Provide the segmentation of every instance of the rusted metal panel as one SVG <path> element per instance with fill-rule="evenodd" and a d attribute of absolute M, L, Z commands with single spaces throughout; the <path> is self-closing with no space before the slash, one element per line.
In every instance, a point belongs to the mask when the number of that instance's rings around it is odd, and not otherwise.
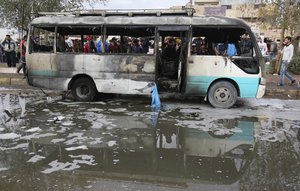
<path fill-rule="evenodd" d="M 71 79 L 76 75 L 83 74 L 90 76 L 96 84 L 99 92 L 112 93 L 137 94 L 149 94 L 153 83 L 155 79 L 155 65 L 156 57 L 153 55 L 108 55 L 86 54 L 59 53 L 53 54 L 46 53 L 44 54 L 33 54 L 28 55 L 27 59 L 30 64 L 30 75 L 32 80 L 31 83 L 39 87 L 43 87 L 53 89 L 57 89 L 66 90 Z"/>
<path fill-rule="evenodd" d="M 66 73 L 70 72 L 69 75 L 74 75 L 77 73 L 88 73 L 91 77 L 98 78 L 103 78 L 100 73 L 117 73 L 112 77 L 117 79 L 120 78 L 120 74 L 139 74 L 144 75 L 151 74 L 155 74 L 155 63 L 156 59 L 154 55 L 153 56 L 143 55 L 108 55 L 86 54 L 62 54 L 58 53 L 54 56 L 53 69 L 54 70 Z"/>
<path fill-rule="evenodd" d="M 47 26 L 54 25 L 96 25 L 94 26 L 101 25 L 123 25 L 121 26 L 128 25 L 205 25 L 231 25 L 247 26 L 244 21 L 237 19 L 229 18 L 214 16 L 195 16 L 191 17 L 187 16 L 165 16 L 161 17 L 151 16 L 133 16 L 135 17 L 117 16 L 104 17 L 98 16 L 84 16 L 80 17 L 68 16 L 43 16 L 34 19 L 31 24 L 34 25 L 43 25 Z"/>
<path fill-rule="evenodd" d="M 28 67 L 33 68 L 37 70 L 52 70 L 51 65 L 52 67 L 52 61 L 53 53 L 49 53 L 50 52 L 46 53 L 37 53 L 27 54 L 26 57 L 27 63 L 31 63 L 28 66 Z"/>

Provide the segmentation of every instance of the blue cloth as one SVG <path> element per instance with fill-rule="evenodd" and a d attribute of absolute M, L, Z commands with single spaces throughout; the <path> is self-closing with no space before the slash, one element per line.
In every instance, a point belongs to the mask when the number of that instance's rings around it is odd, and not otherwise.
<path fill-rule="evenodd" d="M 102 42 L 100 41 L 98 41 L 96 45 L 96 48 L 98 53 L 102 53 L 103 52 L 102 49 Z M 105 42 L 105 48 L 106 48 L 105 52 L 107 52 L 108 48 L 108 46 L 109 46 L 107 42 Z"/>
<path fill-rule="evenodd" d="M 152 92 L 152 96 L 151 109 L 152 107 L 151 121 L 154 128 L 156 128 L 157 123 L 160 111 L 160 108 L 161 104 L 159 96 L 157 86 L 155 82 Z"/>
<path fill-rule="evenodd" d="M 160 108 L 158 108 L 152 107 L 151 119 L 151 123 L 154 128 L 156 128 L 157 125 L 160 112 Z"/>
<path fill-rule="evenodd" d="M 158 92 L 156 82 L 155 84 L 152 91 L 152 100 L 151 107 L 158 108 L 160 108 L 161 103 L 160 100 Z"/>
<path fill-rule="evenodd" d="M 235 45 L 231 43 L 229 43 L 227 49 L 227 54 L 228 56 L 232 56 L 237 55 L 237 51 Z"/>

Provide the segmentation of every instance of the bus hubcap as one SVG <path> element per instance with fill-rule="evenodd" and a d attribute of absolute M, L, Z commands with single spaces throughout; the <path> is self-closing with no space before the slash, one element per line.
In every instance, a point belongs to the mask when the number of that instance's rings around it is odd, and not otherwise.
<path fill-rule="evenodd" d="M 216 90 L 215 95 L 215 99 L 219 102 L 225 102 L 229 100 L 231 96 L 231 92 L 226 88 L 220 88 Z"/>
<path fill-rule="evenodd" d="M 82 97 L 84 97 L 88 95 L 89 94 L 89 90 L 88 86 L 83 85 L 83 86 L 78 87 L 77 90 L 77 94 Z"/>

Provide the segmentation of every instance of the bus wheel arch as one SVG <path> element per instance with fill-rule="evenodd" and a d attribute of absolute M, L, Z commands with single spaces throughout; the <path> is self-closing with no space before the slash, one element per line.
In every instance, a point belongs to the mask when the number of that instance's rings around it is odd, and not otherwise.
<path fill-rule="evenodd" d="M 218 79 L 211 84 L 207 92 L 209 92 L 207 94 L 208 100 L 211 105 L 216 108 L 231 108 L 236 102 L 237 98 L 240 94 L 240 92 L 237 84 L 235 81 L 228 79 Z"/>
<path fill-rule="evenodd" d="M 78 75 L 73 77 L 68 86 L 68 89 L 71 90 L 72 95 L 76 101 L 81 101 L 85 102 L 94 101 L 97 93 L 98 93 L 94 80 L 89 76 L 87 75 Z"/>

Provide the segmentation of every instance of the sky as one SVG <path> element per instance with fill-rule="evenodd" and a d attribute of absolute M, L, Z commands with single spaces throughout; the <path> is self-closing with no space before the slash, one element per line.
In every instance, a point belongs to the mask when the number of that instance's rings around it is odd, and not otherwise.
<path fill-rule="evenodd" d="M 100 4 L 95 7 L 95 9 L 167 9 L 173 6 L 183 6 L 187 4 L 190 0 L 158 0 L 160 1 L 154 0 L 108 0 L 108 4 L 107 2 L 106 5 Z"/>

